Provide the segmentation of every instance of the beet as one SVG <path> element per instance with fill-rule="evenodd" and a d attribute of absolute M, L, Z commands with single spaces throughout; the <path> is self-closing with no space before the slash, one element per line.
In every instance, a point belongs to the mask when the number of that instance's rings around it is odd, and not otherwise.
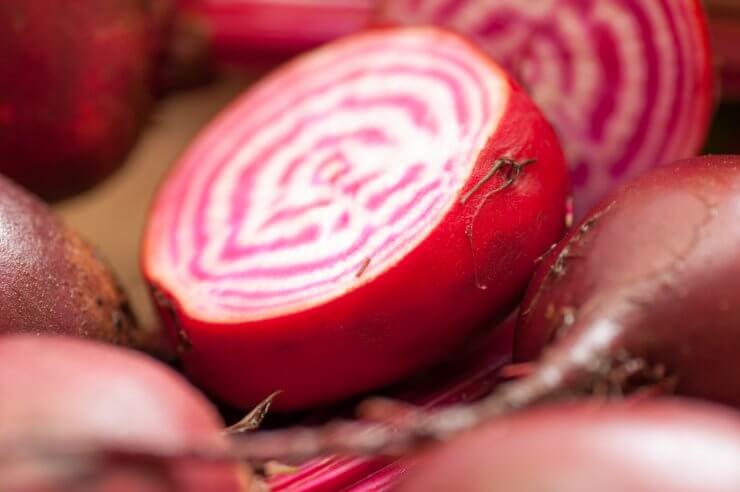
<path fill-rule="evenodd" d="M 709 399 L 740 407 L 740 381 L 725 376 L 738 372 L 736 355 L 740 349 L 740 230 L 740 210 L 737 205 L 740 194 L 740 156 L 714 156 L 678 162 L 650 172 L 612 194 L 560 243 L 536 273 L 523 305 L 516 338 L 515 355 L 519 360 L 531 360 L 549 343 L 533 374 L 509 388 L 519 404 L 577 388 L 623 393 L 647 385 L 661 385 L 680 394 Z"/>
<path fill-rule="evenodd" d="M 0 171 L 48 200 L 58 200 L 87 189 L 107 176 L 121 164 L 145 121 L 152 99 L 155 81 L 154 66 L 163 43 L 171 9 L 170 0 L 4 0 L 0 5 L 0 45 L 3 51 L 0 71 Z"/>
<path fill-rule="evenodd" d="M 573 176 L 576 212 L 579 217 L 613 186 L 654 166 L 694 155 L 700 150 L 709 126 L 713 101 L 712 60 L 707 40 L 706 20 L 699 0 L 555 0 L 544 2 L 509 0 L 469 0 L 440 2 L 436 0 L 381 0 L 382 17 L 385 21 L 418 24 L 432 23 L 452 27 L 475 38 L 488 53 L 517 77 L 553 124 L 561 139 Z"/>
<path fill-rule="evenodd" d="M 401 492 L 435 492 L 439 491 L 480 492 L 512 491 L 543 492 L 583 492 L 587 491 L 614 492 L 734 492 L 740 489 L 740 416 L 723 408 L 681 400 L 667 400 L 604 407 L 597 404 L 556 407 L 529 412 L 491 423 L 433 451 L 423 459 L 418 468 L 397 490 Z"/>
<path fill-rule="evenodd" d="M 218 446 L 221 423 L 217 413 L 207 400 L 193 389 L 175 372 L 136 352 L 83 340 L 45 336 L 9 335 L 0 338 L 0 456 L 0 481 L 5 491 L 63 492 L 68 490 L 85 491 L 197 491 L 230 492 L 245 491 L 249 478 L 247 471 L 233 464 L 198 462 L 187 459 L 170 459 L 167 454 L 203 445 Z M 168 459 L 155 459 L 160 454 Z"/>
<path fill-rule="evenodd" d="M 246 93 L 198 138 L 167 178 L 153 205 L 143 245 L 143 268 L 163 317 L 178 339 L 187 372 L 202 387 L 233 405 L 252 406 L 278 388 L 284 391 L 275 402 L 276 409 L 294 409 L 325 403 L 394 381 L 445 356 L 483 322 L 506 313 L 520 295 L 540 255 L 562 232 L 568 191 L 567 171 L 554 133 L 520 88 L 478 49 L 455 35 L 432 27 L 371 31 L 325 46 L 285 66 Z"/>
<path fill-rule="evenodd" d="M 124 294 L 107 266 L 96 251 L 71 230 L 42 202 L 6 179 L 0 176 L 0 228 L 3 232 L 0 244 L 0 276 L 3 280 L 3 286 L 0 290 L 0 334 L 17 333 L 40 334 L 45 333 L 83 336 L 111 342 L 145 346 L 148 342 L 138 329 Z"/>

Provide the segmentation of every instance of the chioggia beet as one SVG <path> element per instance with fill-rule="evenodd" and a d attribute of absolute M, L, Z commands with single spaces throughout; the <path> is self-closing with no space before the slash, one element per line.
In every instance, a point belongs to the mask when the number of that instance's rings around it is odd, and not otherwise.
<path fill-rule="evenodd" d="M 452 353 L 480 324 L 504 315 L 518 299 L 535 267 L 535 261 L 563 231 L 569 191 L 567 170 L 554 132 L 521 89 L 478 48 L 454 34 L 434 28 L 375 30 L 342 39 L 295 60 L 252 88 L 201 134 L 164 182 L 153 205 L 143 244 L 143 270 L 162 314 L 177 339 L 188 375 L 206 390 L 232 404 L 250 407 L 275 390 L 284 390 L 275 401 L 276 409 L 295 409 L 326 403 L 394 381 Z"/>
<path fill-rule="evenodd" d="M 680 400 L 664 400 L 608 406 L 592 403 L 539 409 L 490 423 L 432 451 L 400 486 L 379 490 L 396 490 L 400 492 L 626 492 L 734 492 L 740 489 L 740 415 L 724 408 Z"/>
<path fill-rule="evenodd" d="M 89 341 L 58 337 L 8 335 L 0 337 L 0 480 L 4 492 L 64 492 L 73 490 L 83 492 L 247 492 L 251 480 L 247 469 L 233 463 L 200 461 L 177 456 L 182 450 L 207 446 L 213 449 L 226 448 L 220 437 L 221 423 L 217 413 L 207 400 L 170 369 L 139 353 Z"/>
<path fill-rule="evenodd" d="M 471 36 L 495 59 L 514 74 L 550 120 L 560 136 L 572 173 L 577 216 L 581 216 L 613 186 L 654 166 L 694 155 L 701 149 L 710 121 L 713 100 L 712 59 L 709 48 L 705 16 L 699 0 L 472 0 L 450 1 L 426 0 L 383 0 L 380 6 L 384 22 L 445 25 Z"/>
<path fill-rule="evenodd" d="M 4 0 L 0 4 L 0 172 L 49 200 L 58 200 L 87 189 L 107 176 L 121 164 L 145 121 L 152 98 L 155 79 L 154 69 L 166 33 L 171 7 L 169 0 Z"/>
<path fill-rule="evenodd" d="M 0 335 L 12 333 L 76 335 L 117 343 L 153 348 L 157 341 L 140 331 L 128 306 L 126 297 L 110 270 L 96 251 L 63 223 L 43 202 L 0 175 L 0 229 L 2 236 L 0 243 Z"/>

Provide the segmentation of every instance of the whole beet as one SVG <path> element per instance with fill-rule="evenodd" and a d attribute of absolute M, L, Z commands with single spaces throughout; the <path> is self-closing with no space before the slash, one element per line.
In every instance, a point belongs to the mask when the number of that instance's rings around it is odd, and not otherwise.
<path fill-rule="evenodd" d="M 88 188 L 106 177 L 120 165 L 143 125 L 152 100 L 155 63 L 164 40 L 171 6 L 168 0 L 3 0 L 0 7 L 0 171 L 48 200 L 65 198 Z"/>
<path fill-rule="evenodd" d="M 136 352 L 83 340 L 44 336 L 13 335 L 0 337 L 0 486 L 6 492 L 61 492 L 74 490 L 84 492 L 238 492 L 246 490 L 249 479 L 248 471 L 232 463 L 196 461 L 179 456 L 184 450 L 206 446 L 212 449 L 226 449 L 219 435 L 223 425 L 214 407 L 174 371 Z"/>
<path fill-rule="evenodd" d="M 682 161 L 654 170 L 616 191 L 599 206 L 552 251 L 533 279 L 521 311 L 516 341 L 516 355 L 519 360 L 532 360 L 549 344 L 532 375 L 507 387 L 502 400 L 517 407 L 570 390 L 621 393 L 651 384 L 685 395 L 704 398 L 740 407 L 740 379 L 733 377 L 740 369 L 737 355 L 740 351 L 740 156 L 713 156 Z"/>
<path fill-rule="evenodd" d="M 431 452 L 398 490 L 405 492 L 514 492 L 734 492 L 740 489 L 740 416 L 726 409 L 682 400 L 668 400 L 606 406 L 595 404 L 579 404 L 532 411 L 493 422 Z"/>
<path fill-rule="evenodd" d="M 41 201 L 8 180 L 0 176 L 0 318 L 0 335 L 13 333 L 77 335 L 112 342 L 137 345 L 146 343 L 128 306 L 126 298 L 111 272 L 96 251 L 71 230 Z"/>

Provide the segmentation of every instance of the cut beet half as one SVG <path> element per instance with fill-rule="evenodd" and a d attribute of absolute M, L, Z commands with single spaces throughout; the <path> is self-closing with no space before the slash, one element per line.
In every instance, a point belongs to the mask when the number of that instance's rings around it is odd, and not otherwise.
<path fill-rule="evenodd" d="M 581 215 L 616 184 L 653 166 L 694 155 L 701 149 L 710 122 L 713 100 L 712 62 L 707 39 L 706 19 L 699 0 L 382 0 L 381 17 L 387 22 L 446 25 L 469 35 L 520 81 L 550 120 L 559 134 L 572 172 L 577 216 Z"/>
<path fill-rule="evenodd" d="M 153 205 L 143 247 L 143 268 L 166 322 L 178 338 L 187 372 L 204 388 L 231 404 L 250 407 L 275 390 L 283 390 L 273 408 L 294 409 L 325 403 L 389 383 L 446 356 L 482 323 L 501 315 L 520 297 L 538 258 L 563 231 L 569 185 L 567 171 L 555 133 L 523 91 L 485 54 L 455 34 L 433 28 L 371 30 L 328 45 L 289 63 L 245 94 L 200 136 L 165 181 Z"/>

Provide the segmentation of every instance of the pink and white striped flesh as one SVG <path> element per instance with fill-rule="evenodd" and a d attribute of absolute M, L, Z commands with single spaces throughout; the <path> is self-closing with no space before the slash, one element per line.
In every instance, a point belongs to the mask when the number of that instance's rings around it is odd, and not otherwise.
<path fill-rule="evenodd" d="M 712 63 L 707 37 L 706 20 L 699 0 L 381 0 L 381 18 L 387 22 L 445 25 L 471 36 L 500 63 L 512 72 L 539 105 L 558 131 L 572 171 L 577 215 L 581 215 L 615 185 L 655 165 L 695 155 L 701 148 L 710 122 L 713 99 Z"/>
<path fill-rule="evenodd" d="M 446 356 L 481 324 L 506 313 L 521 294 L 538 258 L 562 232 L 569 185 L 562 152 L 549 125 L 523 91 L 484 53 L 458 35 L 434 27 L 373 30 L 327 45 L 290 63 L 250 90 L 203 133 L 176 166 L 157 195 L 145 238 L 143 266 L 166 321 L 181 338 L 186 368 L 196 381 L 233 405 L 252 406 L 277 389 L 284 389 L 272 408 L 298 408 L 325 403 L 390 383 Z"/>

